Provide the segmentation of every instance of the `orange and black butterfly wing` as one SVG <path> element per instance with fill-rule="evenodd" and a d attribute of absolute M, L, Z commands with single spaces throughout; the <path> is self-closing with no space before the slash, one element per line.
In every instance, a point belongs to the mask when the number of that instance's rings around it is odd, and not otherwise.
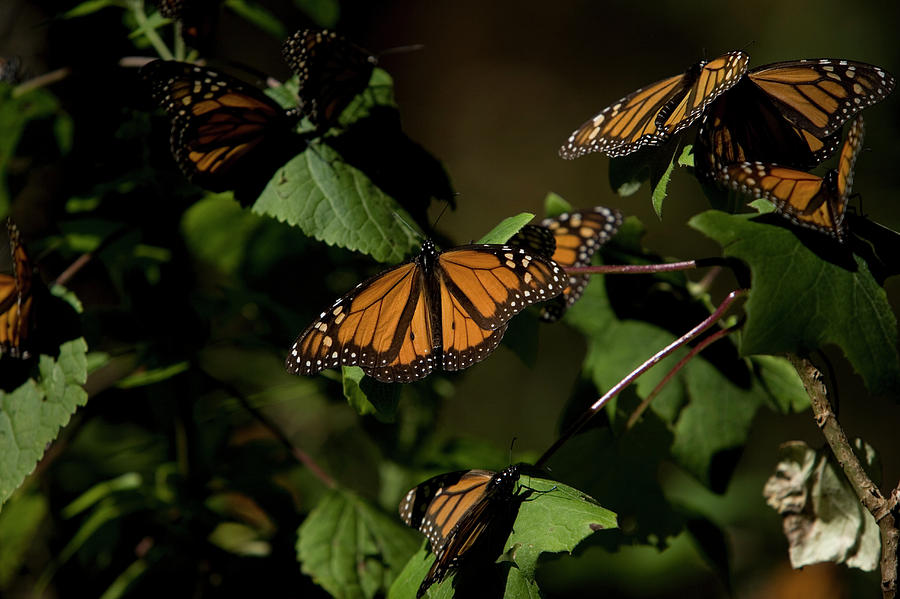
<path fill-rule="evenodd" d="M 17 227 L 9 219 L 8 226 L 10 250 L 12 259 L 12 275 L 0 275 L 0 355 L 7 354 L 16 358 L 27 358 L 29 354 L 25 348 L 31 327 L 32 293 L 32 284 L 33 268 L 22 241 Z"/>
<path fill-rule="evenodd" d="M 579 267 L 590 265 L 592 257 L 596 250 L 605 244 L 615 235 L 622 223 L 624 216 L 617 210 L 599 206 L 589 211 L 577 211 L 563 214 L 557 217 L 544 219 L 541 224 L 553 233 L 557 245 L 552 259 L 564 267 L 572 266 Z M 547 322 L 556 322 L 582 296 L 591 276 L 587 274 L 569 274 L 566 288 L 562 294 L 542 306 L 541 318 Z"/>
<path fill-rule="evenodd" d="M 548 300 L 561 293 L 565 286 L 565 275 L 561 267 L 553 261 L 527 249 L 507 244 L 476 244 L 460 247 L 441 253 L 434 268 L 437 291 L 432 293 L 440 298 L 440 333 L 442 356 L 442 367 L 446 370 L 461 370 L 487 357 L 499 344 L 509 319 L 529 305 Z"/>
<path fill-rule="evenodd" d="M 660 145 L 672 135 L 690 126 L 716 97 L 738 82 L 746 71 L 749 57 L 740 52 L 731 52 L 709 62 L 699 62 L 684 74 L 667 78 L 629 94 L 603 110 L 576 130 L 559 150 L 560 157 L 573 159 L 591 152 L 600 152 L 612 157 L 624 156 L 646 146 Z"/>
<path fill-rule="evenodd" d="M 242 184 L 268 156 L 267 150 L 281 141 L 290 128 L 286 112 L 274 101 L 259 90 L 223 73 L 186 63 L 157 60 L 142 67 L 141 74 L 150 83 L 153 98 L 167 113 L 172 121 L 170 144 L 177 163 L 189 180 L 203 187 L 216 191 L 232 189 Z"/>
<path fill-rule="evenodd" d="M 747 74 L 747 79 L 759 88 L 777 107 L 783 117 L 801 129 L 819 138 L 826 138 L 838 132 L 843 124 L 863 109 L 884 99 L 895 88 L 895 80 L 890 74 L 875 65 L 840 59 L 808 59 L 767 64 L 753 69 Z"/>
<path fill-rule="evenodd" d="M 547 258 L 552 258 L 556 249 L 556 240 L 552 232 L 546 226 L 526 224 L 514 235 L 507 242 L 507 244 L 527 249 Z"/>
<path fill-rule="evenodd" d="M 700 125 L 694 147 L 695 171 L 700 180 L 715 180 L 722 167 L 733 163 L 758 161 L 777 164 L 800 169 L 812 168 L 832 155 L 840 145 L 841 136 L 839 131 L 827 137 L 820 138 L 788 121 L 766 95 L 746 79 L 713 103 Z"/>
<path fill-rule="evenodd" d="M 858 115 L 850 124 L 847 138 L 841 150 L 836 177 L 836 184 L 838 196 L 843 199 L 842 213 L 852 188 L 855 164 L 862 147 L 864 135 L 864 122 L 862 116 Z"/>
<path fill-rule="evenodd" d="M 369 375 L 383 382 L 407 382 L 427 376 L 433 369 L 436 362 L 429 301 L 426 295 L 424 273 L 418 259 L 386 271 L 360 284 L 320 314 L 318 319 L 299 335 L 286 360 L 286 369 L 295 374 L 310 375 L 327 368 L 358 365 Z"/>
<path fill-rule="evenodd" d="M 435 554 L 435 561 L 418 589 L 417 597 L 422 597 L 431 585 L 440 582 L 457 569 L 461 563 L 473 550 L 493 523 L 500 510 L 505 509 L 516 496 L 514 492 L 515 484 L 519 477 L 518 466 L 511 466 L 498 473 L 484 470 L 460 471 L 437 476 L 409 491 L 401 502 L 399 509 L 402 520 L 408 525 L 418 529 L 425 534 L 429 541 L 431 551 Z"/>
<path fill-rule="evenodd" d="M 286 40 L 282 48 L 283 57 L 294 72 L 299 76 L 299 94 L 303 110 L 313 124 L 320 127 L 333 123 L 354 97 L 366 89 L 376 62 L 375 56 L 351 43 L 342 36 L 328 30 L 307 29 L 296 32 Z"/>

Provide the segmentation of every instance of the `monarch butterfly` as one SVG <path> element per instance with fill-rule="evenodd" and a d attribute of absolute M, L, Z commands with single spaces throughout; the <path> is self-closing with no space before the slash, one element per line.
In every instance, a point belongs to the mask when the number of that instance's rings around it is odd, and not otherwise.
<path fill-rule="evenodd" d="M 527 225 L 508 243 L 534 248 L 536 252 L 541 252 L 535 245 L 543 242 L 535 236 L 533 229 L 549 231 L 555 242 L 549 254 L 551 258 L 563 267 L 577 267 L 588 266 L 595 251 L 613 237 L 622 223 L 623 215 L 617 210 L 598 206 L 588 211 L 576 211 L 562 214 L 554 218 L 545 218 L 537 228 Z M 541 318 L 547 322 L 556 322 L 581 297 L 590 278 L 590 274 L 569 274 L 568 285 L 561 295 L 546 302 L 541 308 Z"/>
<path fill-rule="evenodd" d="M 510 245 L 480 244 L 461 246 L 439 253 L 431 240 L 425 242 L 416 258 L 365 281 L 335 302 L 299 335 L 286 360 L 286 369 L 295 374 L 311 375 L 327 368 L 358 365 L 369 375 L 382 382 L 407 382 L 426 377 L 435 367 L 450 371 L 464 369 L 487 357 L 499 344 L 510 318 L 529 305 L 559 295 L 565 286 L 563 269 L 553 260 Z"/>
<path fill-rule="evenodd" d="M 629 94 L 603 110 L 572 133 L 565 144 L 559 150 L 559 155 L 566 159 L 573 159 L 591 152 L 601 152 L 611 157 L 624 156 L 646 146 L 660 145 L 668 138 L 693 124 L 714 99 L 738 82 L 747 70 L 749 56 L 736 50 L 710 61 L 700 61 L 683 74 L 669 77 Z"/>
<path fill-rule="evenodd" d="M 217 71 L 183 62 L 156 60 L 142 67 L 140 75 L 150 83 L 152 96 L 168 114 L 172 121 L 170 140 L 171 149 L 180 168 L 190 181 L 213 191 L 232 189 L 246 183 L 247 175 L 255 172 L 254 166 L 260 166 L 271 149 L 276 148 L 289 132 L 294 111 L 287 111 L 258 89 Z"/>
<path fill-rule="evenodd" d="M 435 561 L 417 591 L 417 598 L 422 597 L 431 585 L 440 582 L 457 569 L 460 563 L 477 543 L 499 513 L 507 508 L 519 496 L 513 491 L 520 475 L 518 465 L 513 465 L 497 473 L 485 470 L 458 471 L 433 477 L 409 491 L 400 503 L 399 512 L 404 523 L 421 531 L 428 539 L 431 552 L 435 554 Z"/>
<path fill-rule="evenodd" d="M 22 346 L 27 340 L 31 323 L 32 291 L 32 265 L 24 246 L 18 229 L 12 221 L 8 219 L 7 224 L 9 235 L 10 250 L 12 258 L 12 275 L 0 274 L 0 356 L 6 353 L 16 358 L 26 358 L 30 355 Z"/>
<path fill-rule="evenodd" d="M 838 169 L 829 171 L 824 178 L 801 171 L 759 162 L 746 162 L 722 167 L 721 179 L 733 188 L 773 202 L 778 212 L 796 224 L 824 232 L 843 242 L 843 223 L 848 196 L 852 185 L 854 165 L 862 144 L 864 129 L 863 120 L 860 114 L 852 121 L 847 139 L 841 151 Z"/>
<path fill-rule="evenodd" d="M 701 123 L 695 146 L 695 169 L 701 179 L 714 179 L 724 164 L 758 161 L 802 169 L 812 168 L 833 154 L 840 145 L 842 125 L 864 108 L 884 99 L 895 87 L 895 79 L 879 67 L 865 63 L 836 59 L 813 59 L 774 63 L 752 69 L 740 83 L 716 100 Z"/>
<path fill-rule="evenodd" d="M 355 45 L 336 33 L 328 30 L 304 29 L 295 33 L 283 43 L 282 52 L 284 59 L 299 78 L 299 95 L 303 112 L 316 127 L 321 127 L 336 120 L 354 97 L 367 88 L 377 59 L 371 53 Z"/>

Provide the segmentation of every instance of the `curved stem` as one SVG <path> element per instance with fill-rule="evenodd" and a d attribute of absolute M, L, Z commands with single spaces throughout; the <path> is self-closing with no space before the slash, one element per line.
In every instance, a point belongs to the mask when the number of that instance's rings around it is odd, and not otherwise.
<path fill-rule="evenodd" d="M 539 459 L 536 463 L 536 467 L 542 467 L 563 444 L 580 430 L 607 402 L 649 369 L 677 349 L 696 337 L 711 326 L 721 318 L 735 300 L 746 294 L 746 290 L 741 289 L 730 292 L 714 312 L 684 335 L 667 346 L 646 361 L 611 388 L 582 414 Z"/>

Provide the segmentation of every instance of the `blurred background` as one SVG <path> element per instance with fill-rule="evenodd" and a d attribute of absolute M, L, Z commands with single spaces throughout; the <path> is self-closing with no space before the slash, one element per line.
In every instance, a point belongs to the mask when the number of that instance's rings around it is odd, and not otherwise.
<path fill-rule="evenodd" d="M 653 212 L 646 186 L 627 199 L 614 195 L 608 183 L 608 159 L 595 153 L 571 162 L 557 158 L 557 148 L 577 126 L 617 99 L 643 85 L 683 71 L 698 60 L 739 48 L 751 56 L 751 66 L 796 58 L 844 58 L 873 63 L 900 75 L 899 19 L 892 1 L 814 0 L 741 2 L 565 2 L 444 0 L 426 1 L 341 1 L 337 29 L 375 53 L 397 46 L 423 44 L 419 51 L 386 55 L 379 64 L 392 74 L 405 132 L 443 162 L 457 192 L 457 210 L 443 213 L 437 228 L 459 244 L 479 237 L 502 218 L 526 210 L 542 217 L 544 195 L 554 190 L 576 206 L 610 205 L 641 219 L 647 228 L 646 246 L 675 260 L 719 255 L 719 247 L 686 225 L 686 221 L 709 206 L 696 180 L 683 168 L 675 172 L 661 221 Z M 878 576 L 826 565 L 791 572 L 779 517 L 765 505 L 760 491 L 774 464 L 779 443 L 803 438 L 816 448 L 823 443 L 809 413 L 782 418 L 761 410 L 736 475 L 725 496 L 714 495 L 673 467 L 660 470 L 667 494 L 691 497 L 690 503 L 706 506 L 728 533 L 735 597 L 751 598 L 876 596 Z M 485 438 L 504 449 L 514 435 L 522 451 L 539 452 L 555 438 L 560 415 L 579 371 L 584 350 L 582 338 L 564 326 L 542 328 L 536 365 L 529 368 L 506 348 L 466 374 L 440 414 L 440 430 L 457 435 Z M 546 596 L 677 597 L 689 592 L 702 596 L 725 596 L 727 589 L 684 534 L 664 552 L 645 547 L 624 548 L 613 554 L 594 546 L 575 558 L 550 559 L 537 575 Z M 75 3 L 45 0 L 4 0 L 0 5 L 0 57 L 18 56 L 32 75 L 63 67 L 103 74 L 102 67 L 134 53 L 117 9 L 106 10 L 85 29 L 76 21 L 58 21 L 55 16 Z M 857 162 L 854 188 L 857 208 L 882 225 L 900 230 L 900 211 L 896 206 L 900 94 L 865 111 L 866 149 Z M 882 454 L 886 482 L 900 479 L 900 454 L 896 432 L 900 417 L 895 398 L 872 398 L 837 351 L 831 354 L 841 387 L 841 419 L 849 434 L 863 436 Z M 236 60 L 282 79 L 289 74 L 279 55 L 280 43 L 227 10 L 222 11 L 212 62 Z M 299 0 L 260 1 L 291 30 L 309 25 Z M 32 205 L 53 201 L 54 188 L 62 184 L 51 174 L 28 192 L 37 196 Z M 89 102 L 102 113 L 110 82 L 98 76 Z M 886 284 L 894 306 L 900 304 L 900 288 L 895 277 Z M 39 214 L 21 215 L 25 228 L 41 229 Z M 716 291 L 715 301 L 735 283 L 725 280 Z M 444 208 L 432 205 L 432 219 Z"/>

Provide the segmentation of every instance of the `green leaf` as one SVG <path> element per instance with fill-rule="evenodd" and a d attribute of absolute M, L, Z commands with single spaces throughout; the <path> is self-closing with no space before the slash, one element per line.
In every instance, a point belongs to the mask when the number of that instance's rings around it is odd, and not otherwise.
<path fill-rule="evenodd" d="M 810 401 L 802 382 L 794 367 L 787 359 L 774 356 L 760 356 L 751 356 L 751 360 L 755 367 L 757 375 L 774 401 L 774 407 L 782 413 L 787 414 L 795 412 L 800 412 L 809 408 Z"/>
<path fill-rule="evenodd" d="M 656 178 L 652 185 L 651 199 L 654 210 L 658 218 L 662 219 L 663 203 L 667 195 L 667 189 L 670 178 L 675 166 L 676 157 L 673 153 L 672 159 L 657 180 Z"/>
<path fill-rule="evenodd" d="M 333 28 L 337 25 L 340 14 L 340 5 L 338 0 L 294 0 L 294 5 L 302 11 L 318 26 L 324 28 Z"/>
<path fill-rule="evenodd" d="M 475 243 L 482 244 L 501 244 L 506 242 L 526 224 L 534 218 L 533 214 L 524 212 L 507 218 L 502 221 Z"/>
<path fill-rule="evenodd" d="M 415 531 L 403 526 L 396 516 L 388 516 L 351 492 L 339 489 L 331 492 L 312 510 L 298 530 L 297 553 L 303 572 L 335 597 L 341 599 L 362 597 L 370 598 L 387 590 L 403 565 L 414 551 L 418 542 Z"/>
<path fill-rule="evenodd" d="M 791 563 L 794 568 L 821 562 L 834 562 L 868 571 L 874 570 L 878 565 L 881 549 L 879 528 L 873 517 L 861 504 L 845 476 L 836 463 L 828 447 L 815 451 L 801 441 L 793 441 L 782 446 L 776 472 L 766 483 L 763 493 L 768 503 L 785 518 L 785 533 L 788 540 Z M 874 450 L 857 439 L 856 452 L 867 469 L 873 466 Z"/>
<path fill-rule="evenodd" d="M 138 473 L 129 472 L 113 479 L 97 483 L 82 494 L 61 510 L 61 517 L 66 518 L 71 518 L 92 507 L 116 492 L 139 489 L 142 483 L 142 478 Z"/>
<path fill-rule="evenodd" d="M 157 368 L 141 370 L 120 380 L 116 383 L 116 387 L 123 389 L 155 384 L 168 379 L 188 370 L 190 365 L 187 361 L 183 361 Z"/>
<path fill-rule="evenodd" d="M 100 599 L 117 599 L 125 594 L 133 582 L 141 577 L 149 567 L 148 561 L 141 559 L 135 561 L 124 571 L 120 574 L 100 597 Z"/>
<path fill-rule="evenodd" d="M 40 355 L 38 368 L 39 374 L 37 379 L 30 379 L 11 393 L 0 390 L 0 505 L 4 503 L 32 470 L 43 455 L 49 443 L 55 439 L 60 428 L 66 425 L 76 409 L 87 402 L 87 394 L 81 385 L 86 381 L 87 363 L 86 356 L 87 346 L 83 338 L 61 344 L 58 361 L 46 355 Z"/>
<path fill-rule="evenodd" d="M 743 328 L 740 348 L 744 355 L 754 354 L 807 353 L 832 343 L 839 346 L 873 393 L 898 393 L 900 389 L 900 356 L 897 349 L 897 322 L 884 291 L 873 278 L 865 262 L 822 236 L 820 252 L 826 252 L 832 262 L 821 258 L 790 229 L 750 220 L 750 215 L 730 215 L 716 211 L 707 211 L 693 218 L 689 224 L 722 244 L 725 255 L 741 259 L 749 265 L 753 283 L 746 306 L 747 321 Z"/>
<path fill-rule="evenodd" d="M 19 492 L 12 497 L 0 511 L 0 567 L 0 589 L 8 589 L 11 582 L 25 561 L 28 552 L 31 548 L 38 531 L 48 514 L 48 502 L 46 497 L 39 493 L 31 492 Z"/>
<path fill-rule="evenodd" d="M 236 555 L 245 556 L 264 557 L 271 554 L 271 544 L 255 529 L 245 524 L 234 522 L 220 522 L 207 538 L 210 543 L 228 552 Z"/>
<path fill-rule="evenodd" d="M 306 234 L 330 245 L 335 245 L 368 254 L 380 262 L 400 262 L 420 241 L 409 227 L 414 221 L 403 208 L 379 188 L 361 171 L 343 162 L 334 150 L 323 144 L 315 144 L 280 168 L 252 207 L 254 212 L 270 216 L 298 227 Z"/>
<path fill-rule="evenodd" d="M 226 0 L 225 5 L 246 21 L 252 23 L 262 30 L 268 33 L 274 38 L 281 40 L 287 36 L 287 32 L 282 21 L 277 18 L 270 12 L 260 5 L 249 0 Z"/>
<path fill-rule="evenodd" d="M 516 489 L 522 499 L 511 532 L 499 551 L 506 552 L 500 563 L 509 562 L 499 572 L 508 575 L 503 583 L 507 590 L 506 597 L 525 597 L 536 596 L 537 588 L 534 578 L 538 557 L 543 553 L 571 552 L 577 545 L 596 531 L 617 528 L 616 514 L 602 507 L 593 499 L 580 491 L 556 481 L 523 474 Z M 468 589 L 470 584 L 483 589 L 496 582 L 480 571 L 483 564 L 475 564 L 472 571 L 465 563 L 458 574 L 430 587 L 427 596 L 433 599 L 450 598 L 461 593 L 465 596 L 474 596 Z M 413 598 L 432 564 L 434 558 L 423 544 L 399 575 L 388 596 L 392 599 Z M 483 534 L 497 533 L 496 523 Z M 477 578 L 472 580 L 473 570 L 477 573 Z M 490 574 L 498 573 L 495 568 Z"/>
<path fill-rule="evenodd" d="M 227 194 L 210 194 L 192 205 L 184 214 L 181 225 L 185 240 L 194 255 L 206 262 L 213 264 L 222 272 L 228 274 L 236 274 L 243 264 L 248 245 L 264 222 L 264 218 L 245 210 Z"/>
<path fill-rule="evenodd" d="M 545 217 L 556 217 L 564 213 L 573 212 L 573 206 L 567 201 L 559 195 L 553 192 L 549 192 L 546 197 L 544 203 Z"/>
<path fill-rule="evenodd" d="M 342 370 L 343 389 L 344 395 L 350 405 L 361 415 L 371 414 L 383 422 L 394 422 L 401 388 L 401 385 L 381 383 L 365 375 L 361 368 L 354 366 L 350 367 L 344 366 Z"/>
<path fill-rule="evenodd" d="M 88 0 L 61 14 L 61 18 L 66 19 L 85 16 L 92 14 L 104 8 L 113 7 L 125 8 L 125 4 L 119 0 Z"/>

